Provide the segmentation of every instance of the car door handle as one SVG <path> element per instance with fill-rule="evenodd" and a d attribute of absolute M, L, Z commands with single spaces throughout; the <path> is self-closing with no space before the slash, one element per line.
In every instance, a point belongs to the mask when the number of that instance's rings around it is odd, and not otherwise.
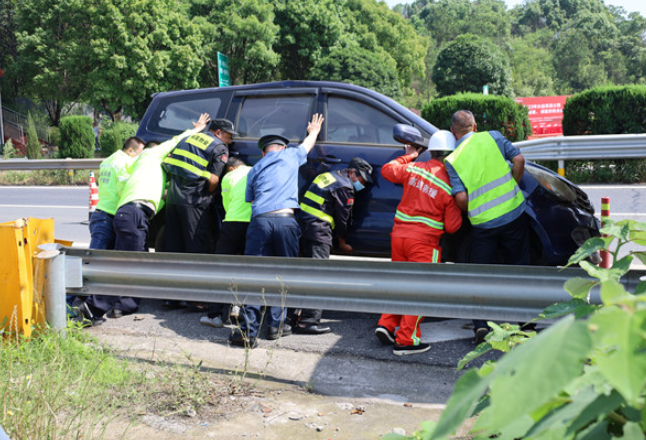
<path fill-rule="evenodd" d="M 319 156 L 317 159 L 319 163 L 337 164 L 342 163 L 341 159 L 339 159 L 333 156 Z"/>

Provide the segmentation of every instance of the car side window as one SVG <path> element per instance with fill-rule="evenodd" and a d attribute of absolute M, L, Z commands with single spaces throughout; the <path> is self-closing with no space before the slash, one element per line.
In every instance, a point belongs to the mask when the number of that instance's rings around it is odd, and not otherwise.
<path fill-rule="evenodd" d="M 163 100 L 157 108 L 158 112 L 156 118 L 151 118 L 149 125 L 153 124 L 152 131 L 171 132 L 182 132 L 192 127 L 191 122 L 197 121 L 202 113 L 208 113 L 213 118 L 217 117 L 220 106 L 222 102 L 220 98 L 209 97 L 198 99 L 188 99 L 181 101 L 169 101 L 165 104 Z"/>
<path fill-rule="evenodd" d="M 329 95 L 327 103 L 327 141 L 338 142 L 391 145 L 395 143 L 392 137 L 393 126 L 399 122 L 381 111 L 360 101 L 341 96 Z"/>
<path fill-rule="evenodd" d="M 309 118 L 312 101 L 312 95 L 283 95 L 279 96 L 263 96 L 257 97 L 251 96 L 244 98 L 238 119 L 237 128 L 240 138 L 259 138 L 267 134 L 279 134 L 291 140 L 303 139 L 306 134 L 306 129 Z"/>

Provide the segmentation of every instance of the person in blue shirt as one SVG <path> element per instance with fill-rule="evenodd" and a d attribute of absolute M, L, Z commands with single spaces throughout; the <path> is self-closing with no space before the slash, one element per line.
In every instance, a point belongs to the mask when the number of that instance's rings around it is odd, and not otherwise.
<path fill-rule="evenodd" d="M 444 160 L 449 177 L 453 195 L 458 206 L 467 213 L 472 227 L 471 235 L 472 239 L 469 263 L 492 264 L 525 265 L 529 264 L 529 235 L 525 209 L 525 199 L 519 186 L 524 172 L 524 156 L 499 131 L 477 132 L 477 125 L 473 114 L 465 109 L 452 114 L 451 131 L 457 140 L 456 149 Z M 486 322 L 481 320 L 474 320 L 475 344 L 479 345 L 490 330 Z"/>
<path fill-rule="evenodd" d="M 308 154 L 314 146 L 324 119 L 322 115 L 314 114 L 307 127 L 308 134 L 301 144 L 294 148 L 287 148 L 289 140 L 281 135 L 273 134 L 265 135 L 259 139 L 258 144 L 263 153 L 263 158 L 255 164 L 247 176 L 246 201 L 252 203 L 252 212 L 246 238 L 245 255 L 297 257 L 299 253 L 300 228 L 294 216 L 295 210 L 300 208 L 298 197 L 298 171 L 301 165 L 306 163 Z M 261 319 L 261 307 L 257 305 L 246 305 L 241 312 L 244 318 L 241 328 L 232 333 L 229 340 L 232 345 L 255 347 Z M 272 340 L 291 334 L 291 327 L 284 323 L 286 312 L 285 307 L 267 306 L 268 316 L 267 339 Z"/>

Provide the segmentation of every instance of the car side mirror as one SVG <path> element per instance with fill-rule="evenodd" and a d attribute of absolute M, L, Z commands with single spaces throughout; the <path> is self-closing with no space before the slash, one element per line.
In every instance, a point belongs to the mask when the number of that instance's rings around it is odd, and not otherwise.
<path fill-rule="evenodd" d="M 396 124 L 393 128 L 393 139 L 399 143 L 413 145 L 417 149 L 420 154 L 428 148 L 428 142 L 425 141 L 418 129 L 412 126 L 404 124 Z"/>

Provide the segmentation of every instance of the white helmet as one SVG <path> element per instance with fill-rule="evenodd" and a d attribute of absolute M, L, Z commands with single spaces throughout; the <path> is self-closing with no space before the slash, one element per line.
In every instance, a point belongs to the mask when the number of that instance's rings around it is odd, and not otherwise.
<path fill-rule="evenodd" d="M 429 142 L 428 149 L 430 151 L 440 151 L 449 152 L 454 150 L 456 146 L 456 140 L 453 134 L 449 131 L 443 130 L 439 130 L 433 134 Z"/>

